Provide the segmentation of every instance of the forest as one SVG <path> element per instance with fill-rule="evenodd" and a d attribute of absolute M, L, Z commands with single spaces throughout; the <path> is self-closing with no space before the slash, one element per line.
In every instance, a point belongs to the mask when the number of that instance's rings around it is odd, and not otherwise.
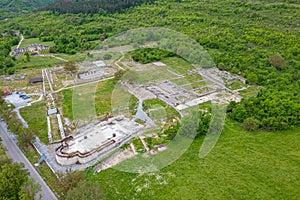
<path fill-rule="evenodd" d="M 103 14 L 107 12 L 108 13 L 112 13 L 119 12 L 122 10 L 132 7 L 137 6 L 143 3 L 153 3 L 153 0 L 116 0 L 81 0 L 71 1 L 59 0 L 54 3 L 45 7 L 40 9 L 41 10 L 50 10 L 54 12 L 56 11 L 60 13 L 72 13 L 76 14 L 81 13 L 90 14 L 101 13 Z"/>
<path fill-rule="evenodd" d="M 49 4 L 54 2 L 56 0 L 0 0 L 0 20 L 7 18 L 11 18 L 25 13 L 29 13 L 33 10 L 36 10 Z"/>
<path fill-rule="evenodd" d="M 294 126 L 298 126 L 300 121 L 300 97 L 300 61 L 299 20 L 300 14 L 298 1 L 279 1 L 265 0 L 258 2 L 247 2 L 234 0 L 209 2 L 189 1 L 168 1 L 156 1 L 152 4 L 145 3 L 139 6 L 130 8 L 123 12 L 112 14 L 108 12 L 92 14 L 87 14 L 82 11 L 78 14 L 60 14 L 56 12 L 46 11 L 30 14 L 25 17 L 11 19 L 1 24 L 2 35 L 1 72 L 8 72 L 14 65 L 14 59 L 8 56 L 9 49 L 19 40 L 9 32 L 14 29 L 20 30 L 27 39 L 37 37 L 42 41 L 54 41 L 55 45 L 49 51 L 73 54 L 82 51 L 93 49 L 103 39 L 133 28 L 150 26 L 165 27 L 186 34 L 197 41 L 209 52 L 215 63 L 220 69 L 244 76 L 249 84 L 261 86 L 258 93 L 257 97 L 245 98 L 238 104 L 232 103 L 228 109 L 229 116 L 241 123 L 254 123 L 257 130 L 277 130 L 288 129 Z M 144 59 L 159 57 L 150 51 L 143 54 Z"/>

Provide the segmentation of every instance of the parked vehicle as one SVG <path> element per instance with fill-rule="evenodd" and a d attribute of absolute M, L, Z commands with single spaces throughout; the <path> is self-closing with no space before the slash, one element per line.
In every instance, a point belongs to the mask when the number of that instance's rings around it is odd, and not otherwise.
<path fill-rule="evenodd" d="M 21 97 L 21 98 L 25 100 L 31 98 L 29 96 L 25 95 Z"/>

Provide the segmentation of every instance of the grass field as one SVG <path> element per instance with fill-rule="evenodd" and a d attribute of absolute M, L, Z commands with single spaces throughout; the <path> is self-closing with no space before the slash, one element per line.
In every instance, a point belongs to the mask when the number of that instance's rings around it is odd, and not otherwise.
<path fill-rule="evenodd" d="M 62 93 L 64 97 L 63 100 L 63 116 L 70 119 L 73 119 L 72 106 L 72 90 L 70 89 L 66 90 L 63 90 Z"/>
<path fill-rule="evenodd" d="M 114 82 L 112 79 L 107 81 L 101 82 L 98 84 L 97 89 L 95 95 L 95 104 L 96 114 L 101 116 L 102 115 L 106 115 L 107 113 L 111 113 L 111 98 L 112 92 L 114 88 Z"/>
<path fill-rule="evenodd" d="M 170 57 L 162 59 L 162 62 L 167 65 L 167 68 L 172 71 L 178 74 L 187 74 L 185 73 L 189 70 L 195 69 L 194 68 L 190 63 L 183 59 L 178 57 Z"/>
<path fill-rule="evenodd" d="M 83 100 L 94 98 L 95 100 L 95 110 L 97 115 L 100 116 L 107 115 L 105 114 L 111 113 L 111 98 L 112 92 L 114 88 L 114 81 L 112 80 L 106 80 L 108 81 L 99 82 L 96 88 L 96 92 L 92 90 L 82 96 L 85 98 Z M 73 91 L 74 90 L 71 89 L 67 90 L 63 90 L 62 93 L 64 97 L 63 102 L 63 112 L 64 117 L 66 117 L 70 119 L 73 119 L 73 105 L 74 103 L 79 106 L 81 103 L 80 99 L 78 99 L 78 102 L 73 102 Z M 79 92 L 80 91 L 80 87 L 83 87 L 82 91 L 83 90 L 84 90 L 86 86 L 80 86 L 77 91 Z M 93 102 L 89 102 L 89 106 L 93 104 Z M 77 110 L 81 108 L 82 107 L 78 107 Z M 88 104 L 87 101 L 86 104 Z"/>
<path fill-rule="evenodd" d="M 77 53 L 73 55 L 59 53 L 54 55 L 57 57 L 62 58 L 69 61 L 78 62 L 85 60 L 87 58 L 86 54 L 82 53 Z"/>
<path fill-rule="evenodd" d="M 159 111 L 157 112 L 157 116 L 165 117 L 170 118 L 174 117 L 179 118 L 180 118 L 180 114 L 172 107 L 167 104 L 166 103 L 159 99 L 149 99 L 151 100 L 147 100 L 143 101 L 143 110 L 149 114 L 150 113 L 155 111 Z M 151 112 L 151 109 L 155 109 L 153 110 Z"/>
<path fill-rule="evenodd" d="M 30 62 L 28 62 L 27 63 L 26 58 L 23 54 L 22 56 L 18 57 L 15 67 L 17 71 L 18 70 L 22 69 L 35 67 L 36 68 L 43 68 L 50 65 L 50 66 L 54 64 L 63 63 L 63 61 L 52 57 L 33 56 L 30 57 Z"/>
<path fill-rule="evenodd" d="M 217 144 L 210 154 L 203 159 L 199 159 L 198 155 L 200 146 L 203 141 L 203 137 L 195 140 L 186 153 L 179 159 L 169 166 L 155 173 L 142 175 L 123 172 L 112 169 L 105 170 L 95 175 L 90 171 L 87 172 L 89 181 L 98 182 L 104 189 L 107 199 L 218 199 L 300 199 L 300 173 L 299 169 L 300 163 L 300 155 L 299 151 L 300 141 L 300 127 L 294 130 L 275 133 L 269 132 L 261 132 L 251 133 L 244 131 L 241 127 L 231 120 L 227 120 L 224 130 Z"/>
<path fill-rule="evenodd" d="M 24 39 L 20 46 L 20 48 L 22 48 L 32 44 L 42 44 L 48 46 L 54 46 L 54 42 L 50 41 L 51 42 L 44 42 L 39 40 L 39 38 L 30 38 L 28 39 Z"/>
<path fill-rule="evenodd" d="M 24 119 L 28 124 L 34 131 L 35 133 L 40 139 L 43 143 L 48 144 L 47 127 L 46 117 L 47 113 L 47 108 L 45 103 L 43 102 L 37 102 L 30 106 L 23 108 L 20 109 L 20 113 Z"/>

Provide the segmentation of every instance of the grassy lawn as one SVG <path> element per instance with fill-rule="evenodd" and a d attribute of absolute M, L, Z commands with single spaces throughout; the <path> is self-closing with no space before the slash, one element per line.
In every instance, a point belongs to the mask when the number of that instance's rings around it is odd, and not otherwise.
<path fill-rule="evenodd" d="M 22 48 L 32 44 L 42 44 L 48 46 L 54 46 L 54 42 L 53 41 L 45 42 L 39 40 L 39 38 L 30 38 L 28 39 L 24 39 L 21 45 L 20 44 L 20 48 Z"/>
<path fill-rule="evenodd" d="M 83 53 L 77 53 L 73 55 L 58 53 L 54 55 L 57 57 L 58 57 L 71 61 L 77 62 L 82 61 L 86 59 L 87 55 Z"/>
<path fill-rule="evenodd" d="M 198 105 L 199 109 L 207 109 L 207 110 L 211 109 L 211 102 L 205 102 L 207 103 L 200 104 Z"/>
<path fill-rule="evenodd" d="M 203 77 L 198 74 L 192 74 L 194 75 L 189 75 L 185 77 L 189 82 L 193 82 L 203 80 Z"/>
<path fill-rule="evenodd" d="M 156 113 L 158 117 L 159 116 L 164 116 L 164 114 L 165 112 L 167 118 L 175 117 L 180 118 L 180 114 L 172 107 L 166 104 L 166 103 L 159 99 L 149 99 L 151 100 L 147 100 L 143 101 L 143 110 L 148 113 L 152 111 L 150 110 L 153 109 L 152 112 L 159 111 L 161 111 L 160 113 Z M 161 110 L 161 108 L 164 108 L 164 110 Z"/>
<path fill-rule="evenodd" d="M 167 65 L 167 68 L 173 71 L 178 74 L 186 74 L 188 70 L 194 69 L 193 68 L 193 67 L 190 63 L 183 59 L 178 57 L 170 57 L 162 59 L 162 62 Z"/>
<path fill-rule="evenodd" d="M 52 57 L 33 56 L 30 57 L 30 61 L 28 63 L 26 60 L 26 56 L 23 55 L 18 57 L 15 67 L 17 70 L 22 69 L 36 67 L 40 68 L 44 68 L 45 66 L 49 66 L 60 63 L 63 63 L 63 61 Z"/>
<path fill-rule="evenodd" d="M 72 120 L 73 119 L 72 106 L 72 90 L 70 89 L 66 90 L 63 90 L 62 93 L 64 97 L 63 98 L 63 116 Z"/>
<path fill-rule="evenodd" d="M 106 115 L 107 113 L 111 113 L 111 98 L 112 92 L 114 89 L 115 84 L 113 80 L 111 80 L 113 79 L 101 82 L 99 82 L 99 83 L 96 90 L 95 97 L 95 104 L 96 114 L 99 116 Z"/>
<path fill-rule="evenodd" d="M 107 63 L 111 63 L 116 60 L 117 60 L 122 57 L 122 54 L 119 52 L 115 52 L 111 50 L 108 52 L 101 52 L 91 51 L 91 55 L 93 56 L 89 57 L 87 55 L 86 59 L 92 61 L 103 60 Z"/>
<path fill-rule="evenodd" d="M 183 77 L 179 78 L 175 78 L 170 81 L 173 82 L 175 84 L 179 85 L 179 86 L 187 84 L 191 84 L 190 83 L 187 79 L 186 77 Z"/>
<path fill-rule="evenodd" d="M 85 95 L 83 100 L 86 100 L 88 96 L 89 98 L 87 99 L 93 98 L 95 99 L 95 110 L 97 115 L 100 116 L 107 115 L 105 114 L 111 113 L 111 98 L 112 92 L 114 88 L 114 81 L 112 80 L 106 80 L 108 81 L 99 82 L 96 89 L 95 94 L 94 91 L 93 91 L 86 94 Z M 66 117 L 70 119 L 74 119 L 73 112 L 73 103 L 74 103 L 78 106 L 80 102 L 80 99 L 76 99 L 78 100 L 77 104 L 76 103 L 77 102 L 73 102 L 73 91 L 72 89 L 67 89 L 69 90 L 63 90 L 62 93 L 64 97 L 63 100 L 63 113 L 64 117 Z M 134 108 L 136 103 L 133 102 L 135 102 L 132 98 L 131 103 L 131 107 Z M 86 87 L 84 86 L 79 86 L 82 87 Z M 90 102 L 88 103 L 92 103 L 94 102 Z M 87 101 L 86 104 L 88 104 Z M 76 108 L 79 109 L 81 108 Z"/>
<path fill-rule="evenodd" d="M 300 170 L 299 172 L 300 160 L 299 148 L 300 142 L 300 128 L 294 130 L 275 133 L 267 132 L 261 132 L 251 133 L 244 131 L 241 127 L 231 120 L 227 120 L 224 130 L 217 144 L 210 154 L 205 159 L 199 159 L 198 154 L 203 138 L 196 139 L 182 157 L 167 167 L 155 173 L 141 175 L 123 172 L 112 169 L 105 170 L 95 175 L 91 171 L 87 171 L 89 181 L 97 182 L 103 186 L 107 199 L 219 199 L 299 199 L 300 179 Z"/>
<path fill-rule="evenodd" d="M 131 70 L 125 74 L 122 78 L 122 80 L 136 83 L 145 84 L 153 82 L 158 82 L 164 80 L 170 79 L 174 77 L 174 74 L 170 73 L 166 68 L 160 68 L 156 67 L 154 68 L 144 69 L 143 71 L 139 71 Z"/>
<path fill-rule="evenodd" d="M 48 144 L 47 123 L 46 118 L 47 114 L 47 110 L 46 105 L 44 102 L 37 102 L 30 106 L 23 108 L 20 109 L 20 113 L 24 119 L 25 119 L 29 126 L 30 127 L 35 131 L 35 133 L 40 139 L 43 143 Z"/>

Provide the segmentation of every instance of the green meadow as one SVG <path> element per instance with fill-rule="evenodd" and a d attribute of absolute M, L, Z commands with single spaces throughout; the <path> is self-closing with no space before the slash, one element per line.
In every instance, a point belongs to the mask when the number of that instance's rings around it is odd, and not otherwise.
<path fill-rule="evenodd" d="M 200 147 L 203 141 L 204 137 L 195 140 L 187 151 L 177 160 L 170 165 L 156 172 L 144 174 L 137 174 L 124 172 L 113 169 L 106 170 L 94 175 L 92 170 L 87 170 L 88 178 L 91 181 L 100 184 L 104 189 L 107 199 L 214 199 L 300 199 L 300 170 L 299 172 L 300 158 L 299 150 L 300 142 L 300 129 L 278 132 L 246 132 L 236 123 L 228 118 L 223 132 L 218 142 L 209 155 L 201 160 L 198 156 Z"/>

